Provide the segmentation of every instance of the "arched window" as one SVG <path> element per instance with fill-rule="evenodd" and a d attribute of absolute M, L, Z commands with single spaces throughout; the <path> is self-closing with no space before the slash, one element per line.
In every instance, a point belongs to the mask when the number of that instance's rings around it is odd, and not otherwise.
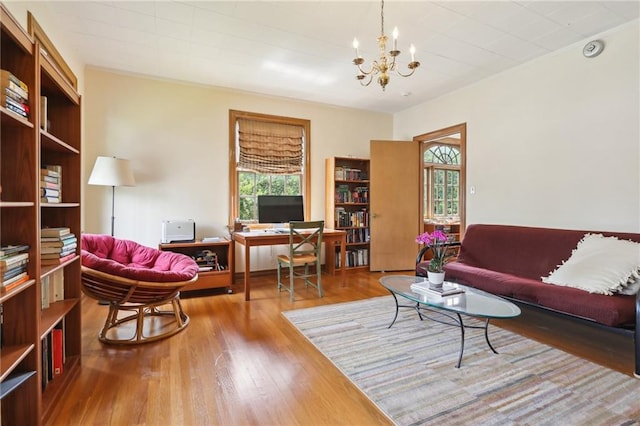
<path fill-rule="evenodd" d="M 435 143 L 427 148 L 424 154 L 424 178 L 425 186 L 424 191 L 426 195 L 424 208 L 425 219 L 429 219 L 446 217 L 453 218 L 459 218 L 460 214 L 460 177 L 461 155 L 459 147 L 440 143 Z"/>
<path fill-rule="evenodd" d="M 456 165 L 460 166 L 461 162 L 460 150 L 456 147 L 448 145 L 433 145 L 425 152 L 424 159 L 425 163 L 439 164 Z"/>

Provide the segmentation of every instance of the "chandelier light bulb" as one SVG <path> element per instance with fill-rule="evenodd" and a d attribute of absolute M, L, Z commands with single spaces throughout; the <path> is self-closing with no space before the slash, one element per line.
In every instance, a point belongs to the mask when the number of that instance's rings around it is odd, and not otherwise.
<path fill-rule="evenodd" d="M 415 62 L 415 52 L 416 50 L 414 45 L 412 43 L 410 46 L 411 62 Z"/>
<path fill-rule="evenodd" d="M 392 32 L 393 38 L 393 49 L 394 51 L 397 50 L 397 41 L 399 33 L 398 30 L 397 25 Z"/>

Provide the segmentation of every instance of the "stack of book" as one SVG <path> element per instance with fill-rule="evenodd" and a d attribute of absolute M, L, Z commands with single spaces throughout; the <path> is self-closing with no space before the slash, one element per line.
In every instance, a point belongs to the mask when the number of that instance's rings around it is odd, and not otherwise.
<path fill-rule="evenodd" d="M 351 181 L 360 180 L 366 180 L 366 173 L 362 173 L 360 169 L 352 168 L 345 166 L 336 166 L 334 170 L 334 176 L 335 180 L 347 180 Z"/>
<path fill-rule="evenodd" d="M 2 286 L 2 292 L 8 291 L 29 279 L 27 272 L 29 257 L 28 251 L 29 247 L 28 245 L 10 245 L 8 246 L 0 247 L 0 282 Z"/>
<path fill-rule="evenodd" d="M 41 229 L 41 265 L 52 265 L 59 264 L 71 259 L 75 256 L 77 247 L 77 238 L 74 234 L 70 232 L 70 228 L 64 227 L 59 227 L 55 228 L 45 228 Z"/>
<path fill-rule="evenodd" d="M 444 282 L 442 286 L 434 286 L 426 281 L 423 283 L 415 283 L 411 285 L 411 290 L 417 293 L 429 296 L 435 296 L 442 297 L 449 296 L 457 294 L 464 293 L 464 289 L 459 287 L 456 284 Z"/>
<path fill-rule="evenodd" d="M 0 71 L 0 89 L 2 90 L 2 94 L 0 104 L 8 110 L 28 119 L 30 110 L 28 100 L 28 86 L 9 71 L 2 69 Z"/>
<path fill-rule="evenodd" d="M 60 203 L 62 199 L 61 192 L 61 179 L 62 167 L 58 165 L 48 165 L 40 169 L 40 190 L 41 202 L 46 203 Z"/>

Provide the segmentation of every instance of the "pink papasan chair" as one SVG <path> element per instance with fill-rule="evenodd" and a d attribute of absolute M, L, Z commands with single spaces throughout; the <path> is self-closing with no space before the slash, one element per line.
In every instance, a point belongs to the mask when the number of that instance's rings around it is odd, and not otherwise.
<path fill-rule="evenodd" d="M 108 235 L 96 234 L 83 234 L 81 238 L 82 270 L 82 289 L 85 294 L 95 299 L 109 303 L 109 311 L 103 328 L 99 334 L 99 340 L 105 343 L 128 344 L 135 344 L 153 341 L 170 336 L 184 329 L 189 324 L 189 318 L 182 308 L 179 297 L 180 291 L 184 286 L 197 280 L 198 266 L 192 258 L 182 254 L 154 249 L 129 240 L 117 239 Z M 166 305 L 171 309 L 159 309 Z M 131 321 L 135 321 L 135 326 L 131 327 Z"/>

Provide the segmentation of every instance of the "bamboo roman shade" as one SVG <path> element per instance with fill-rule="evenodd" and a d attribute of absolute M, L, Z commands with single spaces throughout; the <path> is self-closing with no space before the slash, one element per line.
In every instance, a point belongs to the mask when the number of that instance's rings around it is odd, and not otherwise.
<path fill-rule="evenodd" d="M 297 174 L 302 173 L 303 163 L 303 148 L 304 128 L 300 126 L 240 118 L 237 122 L 239 152 L 238 161 L 238 169 L 250 170 L 261 174 Z"/>

